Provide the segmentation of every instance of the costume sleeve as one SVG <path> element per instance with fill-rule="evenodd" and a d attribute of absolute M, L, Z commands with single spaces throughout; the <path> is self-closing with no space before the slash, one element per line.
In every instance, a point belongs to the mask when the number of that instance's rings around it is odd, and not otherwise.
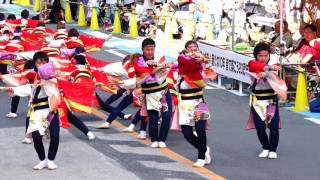
<path fill-rule="evenodd" d="M 24 60 L 24 59 L 28 60 L 32 60 L 34 55 L 36 52 L 37 51 L 28 51 L 26 52 L 20 52 L 15 55 L 17 55 L 16 59 L 19 60 Z"/>
<path fill-rule="evenodd" d="M 52 40 L 48 45 L 49 47 L 58 48 L 62 47 L 65 43 L 65 40 L 64 39 L 60 39 L 58 40 Z"/>
<path fill-rule="evenodd" d="M 134 89 L 136 86 L 136 78 L 129 78 L 131 79 L 123 80 L 123 85 L 121 85 L 123 88 L 128 89 Z"/>
<path fill-rule="evenodd" d="M 251 60 L 251 62 L 250 60 L 248 64 L 249 70 L 250 72 L 259 73 L 264 71 L 264 69 L 267 65 L 263 63 L 259 62 L 255 60 Z"/>
<path fill-rule="evenodd" d="M 0 36 L 0 42 L 8 41 L 9 39 L 9 37 L 7 36 Z"/>
<path fill-rule="evenodd" d="M 111 63 L 101 68 L 103 72 L 109 75 L 118 76 L 124 77 L 128 77 L 128 74 L 127 73 L 122 66 L 122 62 L 117 62 L 115 63 Z"/>
<path fill-rule="evenodd" d="M 75 55 L 75 48 L 71 49 L 63 48 L 61 48 L 60 51 L 61 54 L 69 57 L 73 55 L 74 53 Z"/>
<path fill-rule="evenodd" d="M 84 35 L 80 35 L 79 38 L 83 43 L 86 48 L 95 49 L 100 49 L 102 48 L 104 43 L 106 39 L 93 37 Z"/>
<path fill-rule="evenodd" d="M 7 86 L 12 87 L 17 87 L 27 83 L 27 78 L 26 80 L 25 75 L 17 73 L 18 74 L 6 74 L 2 76 L 2 80 Z"/>
<path fill-rule="evenodd" d="M 184 54 L 182 54 L 178 56 L 178 64 L 180 72 L 193 72 L 199 70 L 199 67 L 202 65 L 200 64 L 194 59 Z"/>
<path fill-rule="evenodd" d="M 145 65 L 145 63 L 142 63 L 141 60 L 138 59 L 134 61 L 134 66 L 136 73 L 142 74 L 146 73 L 151 74 L 153 72 L 153 68 Z"/>
<path fill-rule="evenodd" d="M 186 55 L 182 54 L 178 57 L 178 67 L 179 65 L 178 71 L 179 75 L 183 76 L 185 81 L 187 81 L 190 86 L 190 87 L 199 88 L 203 88 L 204 86 L 204 82 L 202 74 L 203 68 L 201 64 L 194 59 Z M 197 82 L 201 82 L 201 84 L 199 83 Z"/>
<path fill-rule="evenodd" d="M 32 91 L 31 86 L 30 84 L 28 84 L 24 85 L 15 87 L 12 87 L 14 96 L 18 96 L 23 97 L 31 96 Z"/>
<path fill-rule="evenodd" d="M 29 42 L 25 41 L 21 41 L 20 44 L 24 47 L 25 51 L 35 51 L 40 49 L 41 47 L 41 43 L 36 44 Z"/>
<path fill-rule="evenodd" d="M 49 101 L 50 110 L 52 111 L 57 109 L 61 101 L 59 90 L 57 85 L 54 81 L 54 79 L 50 79 L 52 80 L 45 80 L 43 84 L 43 87 L 48 97 Z"/>
<path fill-rule="evenodd" d="M 7 52 L 0 52 L 0 59 L 14 59 L 15 57 L 15 56 Z"/>
<path fill-rule="evenodd" d="M 27 25 L 32 27 L 33 28 L 37 27 L 37 26 L 39 22 L 44 22 L 41 20 L 36 20 L 28 19 L 28 24 Z"/>
<path fill-rule="evenodd" d="M 314 58 L 316 56 L 318 52 L 317 52 L 315 48 L 312 47 L 308 48 L 306 55 L 307 54 L 309 54 L 313 56 Z"/>
<path fill-rule="evenodd" d="M 314 40 L 314 45 L 312 46 L 316 49 L 319 49 L 320 51 L 320 39 L 316 39 L 318 40 Z"/>

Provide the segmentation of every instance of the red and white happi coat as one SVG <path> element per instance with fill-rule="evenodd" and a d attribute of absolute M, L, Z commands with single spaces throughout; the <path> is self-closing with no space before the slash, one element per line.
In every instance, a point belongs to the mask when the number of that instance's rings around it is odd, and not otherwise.
<path fill-rule="evenodd" d="M 167 84 L 166 80 L 169 70 L 170 69 L 163 69 L 158 71 L 154 73 L 154 67 L 150 67 L 146 62 L 143 56 L 140 57 L 135 60 L 134 59 L 134 64 L 135 72 L 137 80 L 138 83 L 141 84 L 142 90 L 145 96 L 145 100 L 143 104 L 142 103 L 141 114 L 146 117 L 146 110 L 155 110 L 160 112 L 161 111 L 164 104 L 168 103 L 170 102 L 166 102 L 165 93 L 168 89 L 167 88 Z M 158 56 L 154 58 L 154 61 L 158 63 L 158 65 L 163 65 L 161 64 L 166 63 L 166 60 L 164 56 Z"/>
<path fill-rule="evenodd" d="M 287 88 L 285 82 L 274 73 L 270 71 L 266 71 L 266 67 L 273 64 L 266 64 L 255 60 L 251 60 L 248 64 L 249 72 L 246 73 L 253 79 L 253 88 L 252 93 L 250 97 L 250 111 L 246 129 L 249 130 L 255 128 L 252 112 L 253 110 L 257 113 L 261 120 L 266 122 L 267 118 L 271 120 L 275 114 L 270 114 L 268 109 L 272 106 L 277 107 L 277 96 L 283 97 L 287 95 Z M 257 74 L 265 72 L 265 77 L 261 79 L 257 78 Z M 279 128 L 281 128 L 281 121 L 279 121 Z M 263 99 L 259 98 L 263 96 Z"/>

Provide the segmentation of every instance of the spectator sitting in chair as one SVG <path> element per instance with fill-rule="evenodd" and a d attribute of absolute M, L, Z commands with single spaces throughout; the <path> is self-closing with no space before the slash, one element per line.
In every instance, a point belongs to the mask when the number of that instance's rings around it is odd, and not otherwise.
<path fill-rule="evenodd" d="M 269 38 L 272 47 L 272 51 L 275 51 L 280 48 L 280 20 L 279 20 L 275 23 L 274 27 L 274 31 L 270 33 L 268 38 Z M 292 37 L 291 33 L 288 28 L 288 24 L 287 21 L 283 21 L 283 39 L 286 43 L 286 48 L 288 48 L 292 47 L 293 40 Z"/>
<path fill-rule="evenodd" d="M 311 25 L 306 25 L 304 28 L 303 34 L 303 38 L 298 47 L 290 53 L 287 57 L 288 58 L 290 62 L 299 62 L 304 63 L 313 62 L 320 59 L 320 50 L 318 49 L 313 48 L 309 43 L 313 40 L 317 38 L 317 29 L 314 25 L 310 24 Z"/>
<path fill-rule="evenodd" d="M 165 30 L 165 26 L 167 19 L 167 17 L 169 17 L 173 16 L 174 12 L 170 10 L 172 9 L 171 8 L 169 4 L 163 4 L 159 9 L 155 9 L 156 19 L 155 18 L 156 28 L 156 37 L 161 40 L 164 35 Z"/>
<path fill-rule="evenodd" d="M 56 24 L 57 23 L 64 20 L 64 9 L 63 9 L 61 4 L 59 0 L 54 0 L 51 11 L 50 10 L 49 17 L 50 23 Z"/>
<path fill-rule="evenodd" d="M 121 25 L 122 33 L 127 34 L 129 34 L 129 24 L 130 20 L 129 19 L 130 14 L 128 13 L 124 13 L 123 17 L 121 19 Z"/>
<path fill-rule="evenodd" d="M 154 11 L 152 9 L 148 9 L 147 11 L 147 15 L 142 20 L 138 22 L 138 32 L 140 36 L 143 36 L 150 35 L 154 34 L 152 26 L 155 26 Z"/>
<path fill-rule="evenodd" d="M 183 35 L 183 26 L 181 22 L 179 22 L 181 21 L 177 19 L 174 21 L 172 21 L 172 38 L 175 39 L 181 39 Z"/>
<path fill-rule="evenodd" d="M 313 40 L 317 38 L 317 30 L 315 26 L 311 24 L 304 26 L 303 33 L 303 38 L 296 49 L 291 52 L 286 58 L 290 61 L 288 62 L 301 63 L 314 63 L 320 60 L 320 49 L 315 48 L 310 44 L 313 44 L 309 42 L 314 42 Z M 295 80 L 296 82 L 295 77 L 290 77 L 290 74 L 296 74 L 296 72 L 294 71 L 290 71 L 290 70 L 286 72 L 286 82 L 290 90 L 292 87 L 296 87 Z M 308 66 L 307 69 L 308 72 L 315 72 L 315 68 L 311 66 Z"/>
<path fill-rule="evenodd" d="M 208 26 L 208 22 L 210 22 L 210 18 L 211 19 L 208 13 L 208 1 L 206 0 L 198 0 L 196 4 L 196 9 L 197 9 L 195 13 L 196 22 L 195 33 L 195 38 L 198 39 L 205 40 L 206 38 Z"/>
<path fill-rule="evenodd" d="M 135 5 L 135 0 L 123 0 L 121 1 L 124 8 L 125 6 L 129 11 L 133 9 L 134 9 Z"/>

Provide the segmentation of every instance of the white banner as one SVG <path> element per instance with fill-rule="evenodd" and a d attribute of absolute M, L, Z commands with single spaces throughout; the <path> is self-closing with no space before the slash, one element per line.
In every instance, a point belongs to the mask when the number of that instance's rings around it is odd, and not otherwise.
<path fill-rule="evenodd" d="M 250 59 L 251 60 L 255 58 L 248 56 L 244 55 L 228 50 L 221 49 L 212 45 L 201 42 L 199 42 L 199 48 L 202 53 L 207 55 L 209 56 L 211 65 L 214 67 L 216 73 L 227 77 L 233 79 L 250 84 L 252 82 L 251 81 L 250 77 L 245 74 L 244 71 L 248 70 L 248 66 L 247 65 Z"/>

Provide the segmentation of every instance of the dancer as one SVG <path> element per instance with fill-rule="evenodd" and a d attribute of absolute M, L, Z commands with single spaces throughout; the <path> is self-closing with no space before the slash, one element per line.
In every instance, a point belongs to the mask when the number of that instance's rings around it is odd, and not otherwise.
<path fill-rule="evenodd" d="M 166 63 L 165 56 L 155 57 L 155 47 L 156 45 L 153 39 L 149 38 L 145 38 L 142 43 L 142 48 L 143 56 L 140 57 L 134 60 L 134 64 L 135 74 L 139 84 L 141 85 L 142 90 L 145 99 L 141 109 L 141 114 L 147 115 L 149 119 L 148 121 L 149 125 L 149 134 L 152 143 L 150 147 L 157 148 L 163 148 L 167 147 L 165 143 L 168 133 L 170 126 L 171 117 L 172 109 L 172 104 L 171 95 L 168 89 L 166 79 L 169 71 L 170 65 Z M 159 132 L 158 123 L 161 117 L 161 123 L 160 130 Z"/>
<path fill-rule="evenodd" d="M 86 61 L 85 57 L 82 55 L 75 55 L 73 58 L 75 61 L 76 70 L 72 71 L 69 77 L 70 77 L 70 81 L 71 81 L 74 83 L 81 83 L 92 82 L 92 76 L 86 65 L 87 64 Z M 67 115 L 68 121 L 76 127 L 87 136 L 89 140 L 94 140 L 95 138 L 95 136 L 81 120 L 70 111 L 70 109 L 67 110 Z"/>
<path fill-rule="evenodd" d="M 55 170 L 58 166 L 54 162 L 58 150 L 59 144 L 59 131 L 60 133 L 59 116 L 57 110 L 58 106 L 60 102 L 60 98 L 59 91 L 54 82 L 53 76 L 54 72 L 49 70 L 54 66 L 50 63 L 48 63 L 49 59 L 46 53 L 40 51 L 34 54 L 33 62 L 39 75 L 42 79 L 36 79 L 33 84 L 28 84 L 16 87 L 7 88 L 7 90 L 18 96 L 31 96 L 31 102 L 29 105 L 29 120 L 30 122 L 28 128 L 27 133 L 32 133 L 32 137 L 34 142 L 34 147 L 39 157 L 40 161 L 37 165 L 32 168 L 35 170 L 40 170 L 47 167 L 50 170 Z M 50 134 L 50 142 L 48 155 L 46 160 L 45 150 L 43 144 L 42 137 L 48 130 Z"/>
<path fill-rule="evenodd" d="M 179 96 L 177 112 L 176 114 L 180 125 L 185 139 L 193 146 L 197 149 L 198 153 L 198 157 L 197 161 L 192 165 L 195 167 L 202 167 L 207 164 L 211 163 L 210 149 L 207 145 L 207 141 L 206 130 L 207 122 L 210 117 L 208 106 L 204 99 L 203 93 L 203 89 L 205 86 L 204 80 L 202 75 L 203 71 L 203 65 L 207 63 L 208 59 L 199 52 L 198 44 L 194 41 L 188 41 L 185 45 L 184 51 L 179 55 L 178 60 L 178 72 L 179 76 L 178 81 L 178 90 Z M 194 133 L 194 128 L 196 133 Z"/>
<path fill-rule="evenodd" d="M 262 151 L 258 157 L 263 158 L 277 159 L 277 148 L 279 141 L 279 128 L 280 122 L 278 102 L 278 98 L 276 93 L 267 79 L 272 75 L 270 70 L 274 71 L 278 71 L 280 69 L 279 66 L 269 64 L 270 56 L 270 46 L 264 43 L 258 43 L 254 49 L 254 54 L 255 60 L 249 61 L 248 66 L 251 73 L 256 76 L 253 83 L 252 88 L 251 100 L 250 107 L 250 114 L 249 121 L 248 125 L 253 124 L 253 127 L 247 127 L 247 129 L 256 128 L 258 138 L 262 146 Z M 266 128 L 269 128 L 270 132 L 269 137 L 266 132 Z"/>

